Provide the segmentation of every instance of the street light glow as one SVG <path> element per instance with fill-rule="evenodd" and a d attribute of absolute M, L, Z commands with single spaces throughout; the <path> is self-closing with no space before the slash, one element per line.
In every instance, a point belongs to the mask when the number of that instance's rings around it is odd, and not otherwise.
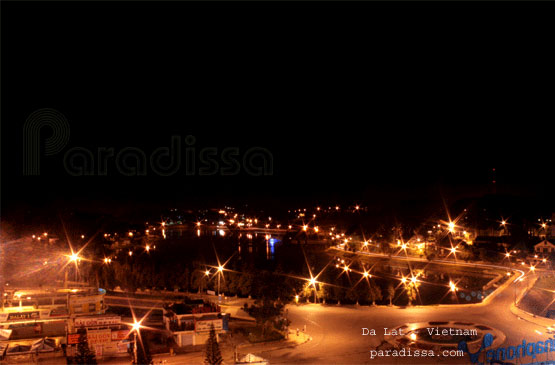
<path fill-rule="evenodd" d="M 140 320 L 139 322 L 135 321 L 134 322 L 132 325 L 132 331 L 137 331 L 137 332 L 142 328 L 144 327 L 142 326 Z"/>

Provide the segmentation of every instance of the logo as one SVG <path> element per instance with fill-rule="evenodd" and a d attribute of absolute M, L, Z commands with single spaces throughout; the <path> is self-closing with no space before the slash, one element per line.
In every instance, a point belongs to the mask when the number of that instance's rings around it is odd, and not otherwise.
<path fill-rule="evenodd" d="M 489 333 L 488 333 L 483 337 L 481 345 L 478 351 L 473 353 L 470 352 L 466 341 L 461 341 L 458 345 L 458 349 L 463 351 L 469 354 L 469 357 L 472 364 L 478 364 L 483 365 L 483 363 L 478 363 L 479 357 L 480 355 L 483 350 L 491 346 L 493 342 L 493 335 Z"/>
<path fill-rule="evenodd" d="M 490 364 L 511 364 L 504 361 L 509 360 L 519 359 L 527 357 L 531 357 L 535 362 L 536 356 L 550 352 L 555 352 L 555 339 L 550 338 L 544 341 L 532 342 L 528 342 L 524 340 L 517 346 L 511 346 L 494 349 L 490 349 L 485 352 L 485 363 Z M 472 364 L 484 365 L 484 362 L 479 362 L 480 353 L 493 345 L 493 334 L 487 333 L 483 338 L 479 350 L 473 353 L 469 352 L 467 341 L 461 341 L 458 345 L 458 349 L 463 351 L 469 354 L 469 359 Z M 554 363 L 551 361 L 537 363 L 540 364 L 552 364 Z"/>

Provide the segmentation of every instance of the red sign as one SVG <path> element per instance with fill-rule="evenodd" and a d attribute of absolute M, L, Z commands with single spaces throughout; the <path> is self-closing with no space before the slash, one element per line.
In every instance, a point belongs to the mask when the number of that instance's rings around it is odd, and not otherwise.
<path fill-rule="evenodd" d="M 68 334 L 67 339 L 67 343 L 68 345 L 77 344 L 79 343 L 79 340 L 80 334 Z"/>
<path fill-rule="evenodd" d="M 129 333 L 129 330 L 115 330 L 117 331 L 112 331 L 111 336 L 112 341 L 119 341 L 125 339 Z"/>

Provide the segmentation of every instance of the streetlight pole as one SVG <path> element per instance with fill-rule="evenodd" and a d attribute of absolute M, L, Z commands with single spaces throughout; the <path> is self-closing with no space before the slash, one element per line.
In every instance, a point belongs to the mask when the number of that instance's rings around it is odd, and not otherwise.
<path fill-rule="evenodd" d="M 137 352 L 137 333 L 135 330 L 134 335 L 134 347 L 133 352 L 134 364 L 136 364 L 138 363 Z"/>

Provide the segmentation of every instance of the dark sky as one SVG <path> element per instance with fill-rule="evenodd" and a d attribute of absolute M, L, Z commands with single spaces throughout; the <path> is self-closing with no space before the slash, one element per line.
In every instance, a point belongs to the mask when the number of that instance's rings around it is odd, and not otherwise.
<path fill-rule="evenodd" d="M 503 13 L 461 5 L 427 6 L 319 4 L 315 6 L 278 4 L 118 3 L 63 2 L 59 3 L 6 2 L 2 6 L 2 212 L 5 216 L 22 209 L 74 205 L 113 210 L 122 206 L 230 202 L 265 202 L 295 204 L 314 200 L 387 202 L 399 200 L 440 200 L 441 195 L 455 198 L 489 193 L 494 167 L 499 191 L 552 201 L 553 136 L 546 127 L 553 122 L 552 98 L 544 91 L 552 86 L 545 72 L 547 46 L 533 44 L 522 26 L 509 21 L 514 15 L 533 13 L 529 6 L 507 6 Z M 270 176 L 250 176 L 241 165 L 241 173 L 230 176 L 199 176 L 198 164 L 194 176 L 186 176 L 185 136 L 193 136 L 197 164 L 201 150 L 215 146 L 217 163 L 223 164 L 222 150 L 237 147 L 241 159 L 250 147 L 261 147 L 270 152 L 274 167 Z M 107 163 L 107 176 L 98 176 L 98 148 L 113 148 L 116 154 L 128 147 L 136 147 L 149 158 L 157 147 L 169 147 L 173 135 L 181 140 L 181 168 L 171 176 L 159 176 L 147 165 L 146 176 L 124 176 L 111 158 Z M 40 176 L 23 175 L 24 125 L 31 112 L 48 107 L 64 115 L 69 124 L 69 139 L 58 153 L 46 157 L 43 142 L 53 133 L 47 126 L 40 130 Z M 64 154 L 77 146 L 94 154 L 94 176 L 72 176 L 64 167 Z M 541 34 L 541 15 L 529 34 Z"/>

